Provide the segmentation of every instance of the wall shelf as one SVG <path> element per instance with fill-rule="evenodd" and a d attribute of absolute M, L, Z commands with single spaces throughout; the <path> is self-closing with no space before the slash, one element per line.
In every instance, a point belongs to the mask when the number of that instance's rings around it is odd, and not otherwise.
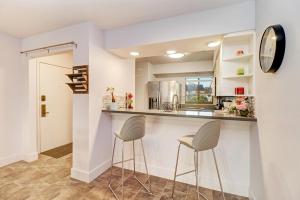
<path fill-rule="evenodd" d="M 223 58 L 223 61 L 246 61 L 252 58 L 253 54 L 247 54 L 245 55 L 237 56 L 229 58 Z"/>
<path fill-rule="evenodd" d="M 73 82 L 67 83 L 66 83 L 72 90 L 74 94 L 87 94 L 88 92 L 89 87 L 88 86 L 88 67 L 87 65 L 83 65 L 81 66 L 74 66 L 72 70 L 73 70 L 73 73 L 71 74 L 66 74 L 67 77 Z"/>
<path fill-rule="evenodd" d="M 249 74 L 245 75 L 238 75 L 224 76 L 221 78 L 228 79 L 233 79 L 238 78 L 236 79 L 245 78 L 252 78 L 253 76 L 253 74 Z"/>
<path fill-rule="evenodd" d="M 252 94 L 245 94 L 241 95 L 229 94 L 225 94 L 221 96 L 235 97 L 254 97 L 254 95 Z"/>
<path fill-rule="evenodd" d="M 255 79 L 253 78 L 255 75 L 255 61 L 256 57 L 255 50 L 256 45 L 255 42 L 256 40 L 255 31 L 247 31 L 226 35 L 224 36 L 220 51 L 219 57 L 216 63 L 215 74 L 217 78 L 217 96 L 255 96 Z M 235 95 L 235 88 L 239 87 L 244 88 L 245 94 L 243 95 Z M 236 74 L 240 69 L 244 69 L 245 75 L 238 75 Z M 236 52 L 243 51 L 245 55 L 238 56 Z"/>

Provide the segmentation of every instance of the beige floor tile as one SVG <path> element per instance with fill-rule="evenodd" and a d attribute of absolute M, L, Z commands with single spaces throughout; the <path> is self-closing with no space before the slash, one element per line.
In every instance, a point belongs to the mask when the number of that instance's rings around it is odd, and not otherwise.
<path fill-rule="evenodd" d="M 40 155 L 38 160 L 31 163 L 22 162 L 18 162 L 5 167 L 0 168 L 0 200 L 115 200 L 114 196 L 107 186 L 110 175 L 110 169 L 105 172 L 89 184 L 70 178 L 70 171 L 72 164 L 72 155 L 67 155 L 58 159 Z M 153 194 L 149 194 L 132 176 L 132 171 L 128 170 L 124 170 L 125 177 L 124 188 L 124 196 L 126 200 L 171 200 L 171 194 L 173 181 L 153 176 L 151 176 L 151 190 Z M 194 186 L 189 185 L 177 182 L 175 190 L 175 196 L 174 200 L 190 200 L 197 199 L 197 195 Z M 112 186 L 120 197 L 121 195 L 121 189 L 120 185 L 122 172 L 120 168 L 114 167 L 113 169 Z M 209 200 L 221 200 L 221 193 L 200 187 L 200 191 L 207 195 Z M 248 200 L 248 198 L 241 197 L 234 195 L 226 194 L 226 200 Z M 147 176 L 138 172 L 136 175 L 142 182 L 146 182 Z M 149 184 L 145 183 L 146 187 Z"/>

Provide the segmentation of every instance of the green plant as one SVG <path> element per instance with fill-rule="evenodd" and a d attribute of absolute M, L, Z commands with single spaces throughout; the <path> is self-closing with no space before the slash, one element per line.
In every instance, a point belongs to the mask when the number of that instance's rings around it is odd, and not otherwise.
<path fill-rule="evenodd" d="M 112 97 L 112 102 L 115 102 L 114 89 L 115 91 L 114 87 L 107 87 L 106 91 L 110 93 Z"/>

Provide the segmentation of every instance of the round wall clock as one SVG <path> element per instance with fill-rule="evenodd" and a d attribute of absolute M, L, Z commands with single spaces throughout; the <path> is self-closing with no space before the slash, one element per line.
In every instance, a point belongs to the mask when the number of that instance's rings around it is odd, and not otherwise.
<path fill-rule="evenodd" d="M 269 26 L 265 31 L 262 37 L 261 43 L 260 45 L 259 58 L 261 69 L 266 73 L 274 73 L 278 70 L 281 65 L 284 56 L 285 50 L 285 33 L 283 27 L 280 25 L 272 25 L 274 26 Z"/>

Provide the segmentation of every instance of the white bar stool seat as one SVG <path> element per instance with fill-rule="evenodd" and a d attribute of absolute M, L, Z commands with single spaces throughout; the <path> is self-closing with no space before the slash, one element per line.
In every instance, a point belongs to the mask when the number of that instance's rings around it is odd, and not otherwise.
<path fill-rule="evenodd" d="M 187 135 L 182 137 L 178 140 L 181 144 L 185 144 L 184 145 L 189 147 L 192 148 L 193 148 L 193 145 L 192 144 L 194 135 Z"/>
<path fill-rule="evenodd" d="M 219 171 L 218 164 L 216 158 L 214 149 L 217 145 L 219 140 L 220 132 L 220 121 L 212 121 L 205 124 L 198 130 L 196 134 L 192 135 L 187 135 L 182 137 L 178 140 L 179 144 L 177 153 L 177 157 L 175 169 L 173 185 L 172 192 L 172 198 L 174 198 L 174 194 L 176 179 L 179 175 L 180 176 L 190 173 L 195 172 L 196 180 L 196 190 L 198 199 L 200 199 L 201 195 L 204 199 L 208 200 L 203 194 L 199 192 L 198 187 L 198 153 L 201 151 L 212 150 L 212 152 L 215 164 L 219 182 L 222 194 L 223 200 L 225 200 L 225 197 Z M 190 171 L 179 174 L 177 174 L 178 163 L 180 150 L 181 145 L 184 145 L 194 151 L 194 161 L 195 169 Z"/>

